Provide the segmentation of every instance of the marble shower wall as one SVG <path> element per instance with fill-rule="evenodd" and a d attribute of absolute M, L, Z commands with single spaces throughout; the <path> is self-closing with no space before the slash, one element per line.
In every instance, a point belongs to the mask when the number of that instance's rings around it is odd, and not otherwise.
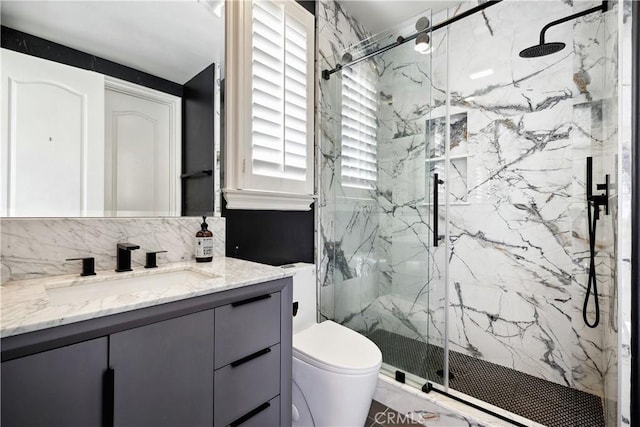
<path fill-rule="evenodd" d="M 594 156 L 594 184 L 603 182 L 605 173 L 615 176 L 617 132 L 616 64 L 617 52 L 616 12 L 586 17 L 571 25 L 556 29 L 553 36 L 573 47 L 554 56 L 525 60 L 518 57 L 518 51 L 536 42 L 539 30 L 553 17 L 565 16 L 594 5 L 581 2 L 574 7 L 564 2 L 547 2 L 541 11 L 538 2 L 506 2 L 450 26 L 448 36 L 434 34 L 432 72 L 426 74 L 413 57 L 397 55 L 397 49 L 384 56 L 387 74 L 380 76 L 384 87 L 394 86 L 403 95 L 394 97 L 394 122 L 379 127 L 395 129 L 392 145 L 401 144 L 403 138 L 423 136 L 426 121 L 445 117 L 444 97 L 448 77 L 452 120 L 449 173 L 445 186 L 450 202 L 447 219 L 443 209 L 439 210 L 440 228 L 449 220 L 449 250 L 424 246 L 423 253 L 413 252 L 414 259 L 431 260 L 427 270 L 422 270 L 423 277 L 430 277 L 428 309 L 430 313 L 428 341 L 440 345 L 444 338 L 445 285 L 449 287 L 449 348 L 549 380 L 615 400 L 615 383 L 617 318 L 614 279 L 615 208 L 598 223 L 597 269 L 600 292 L 601 324 L 595 331 L 585 327 L 582 318 L 582 303 L 586 289 L 588 254 L 584 183 L 586 155 Z M 421 196 L 419 187 L 416 194 L 406 199 L 406 194 L 393 195 L 395 224 L 412 223 L 413 243 L 418 248 L 430 226 L 428 213 L 418 220 L 405 205 Z M 432 82 L 431 105 L 405 93 L 417 94 L 419 86 Z M 421 294 L 409 296 L 397 292 L 384 295 L 397 301 L 424 300 Z M 430 159 L 444 154 L 434 138 L 426 153 Z M 406 279 L 400 274 L 391 277 L 396 289 L 407 288 Z M 396 322 L 395 332 L 415 336 L 405 322 Z M 397 255 L 405 253 L 411 242 L 397 240 Z M 445 172 L 444 162 L 430 161 L 431 171 Z M 411 158 L 399 157 L 397 163 L 410 170 Z M 449 281 L 444 284 L 444 260 L 449 259 Z M 403 181 L 394 176 L 393 187 L 403 189 Z M 423 180 L 424 173 L 411 176 L 417 182 Z M 467 116 L 455 126 L 453 117 Z M 466 138 L 455 140 L 461 128 Z M 495 52 L 508 52 L 497 58 Z M 472 6 L 468 4 L 451 14 Z M 399 317 L 389 312 L 387 318 Z"/>
<path fill-rule="evenodd" d="M 617 6 L 605 15 L 596 14 L 553 28 L 553 38 L 567 43 L 568 48 L 554 55 L 532 59 L 518 58 L 518 51 L 537 42 L 540 29 L 551 20 L 600 4 L 596 2 L 545 1 L 506 1 L 433 34 L 431 55 L 418 55 L 407 44 L 375 57 L 381 98 L 378 108 L 378 180 L 376 189 L 359 201 L 340 200 L 342 189 L 339 182 L 339 111 L 337 77 L 322 83 L 320 125 L 323 129 L 320 143 L 319 218 L 323 231 L 319 240 L 322 289 L 336 289 L 335 299 L 323 297 L 322 313 L 364 333 L 380 328 L 442 346 L 445 339 L 445 313 L 448 309 L 448 336 L 451 349 L 534 375 L 554 382 L 606 397 L 608 420 L 615 411 L 617 351 L 617 296 L 615 291 L 617 210 L 613 191 L 611 214 L 598 221 L 596 258 L 600 296 L 601 320 L 597 329 L 586 328 L 582 319 L 589 255 L 584 182 L 586 155 L 594 156 L 594 184 L 603 182 L 606 173 L 616 182 L 618 105 L 617 94 Z M 449 244 L 432 247 L 431 173 L 449 174 L 439 196 L 449 195 L 448 218 L 443 207 L 438 212 L 441 232 L 449 225 Z M 451 140 L 449 163 L 442 161 L 447 92 L 450 96 Z M 436 23 L 478 4 L 469 2 L 432 16 Z M 330 58 L 342 56 L 343 44 Z M 434 131 L 425 145 L 426 129 Z M 591 299 L 590 320 L 594 315 Z"/>
<path fill-rule="evenodd" d="M 2 281 L 79 273 L 81 269 L 80 261 L 64 261 L 69 258 L 94 256 L 96 270 L 110 270 L 116 267 L 116 243 L 123 242 L 138 244 L 141 248 L 132 253 L 132 265 L 136 268 L 145 265 L 145 251 L 166 250 L 168 253 L 158 254 L 158 264 L 191 260 L 195 257 L 195 233 L 200 229 L 201 217 L 166 217 L 164 218 L 4 218 L 0 220 L 0 262 L 2 266 Z M 225 256 L 225 219 L 218 217 L 206 219 L 214 238 L 214 256 Z"/>
<path fill-rule="evenodd" d="M 320 79 L 316 89 L 318 102 L 316 111 L 317 159 L 318 182 L 317 186 L 318 202 L 317 229 L 318 277 L 320 288 L 320 317 L 342 321 L 347 317 L 352 317 L 354 312 L 362 312 L 377 296 L 378 261 L 376 253 L 379 224 L 376 199 L 365 190 L 355 198 L 346 194 L 340 183 L 340 94 L 339 89 L 340 79 L 335 75 L 329 80 Z M 333 0 L 321 0 L 316 3 L 317 47 L 316 64 L 317 76 L 324 70 L 333 68 L 348 48 L 358 44 L 371 36 L 361 24 Z"/>
<path fill-rule="evenodd" d="M 541 12 L 538 2 L 519 2 L 497 6 L 503 9 L 488 10 L 484 16 L 471 17 L 465 26 L 456 23 L 449 31 L 451 105 L 467 111 L 469 140 L 468 206 L 451 207 L 449 214 L 451 248 L 450 275 L 452 319 L 449 331 L 453 348 L 557 383 L 605 397 L 615 405 L 617 318 L 615 286 L 616 193 L 611 193 L 612 213 L 598 221 L 596 255 L 601 321 L 596 330 L 586 327 L 582 318 L 589 259 L 585 188 L 585 157 L 594 156 L 594 185 L 603 182 L 605 173 L 610 175 L 615 188 L 617 141 L 617 10 L 591 15 L 554 30 L 554 37 L 573 47 L 555 55 L 529 60 L 518 59 L 517 52 L 536 41 L 536 32 L 552 17 L 566 16 L 601 2 L 578 2 L 572 7 L 564 2 L 547 2 Z M 471 52 L 508 51 L 511 59 L 499 67 L 492 66 L 492 58 Z M 485 78 L 471 79 L 472 73 L 491 68 L 495 73 Z M 594 314 L 592 297 L 588 316 L 592 321 Z M 527 16 L 526 26 L 518 17 Z"/>

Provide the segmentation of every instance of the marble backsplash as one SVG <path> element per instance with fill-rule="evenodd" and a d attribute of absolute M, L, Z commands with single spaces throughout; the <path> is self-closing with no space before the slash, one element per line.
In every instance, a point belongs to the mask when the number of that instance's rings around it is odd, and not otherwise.
<path fill-rule="evenodd" d="M 158 255 L 158 264 L 192 260 L 195 252 L 195 233 L 200 229 L 201 217 L 157 218 L 0 218 L 0 263 L 2 267 L 2 281 L 15 280 L 77 273 L 81 271 L 80 261 L 65 261 L 69 258 L 94 257 L 96 271 L 114 269 L 116 262 L 116 243 L 127 242 L 139 245 L 140 249 L 132 253 L 132 268 L 141 268 L 145 262 L 145 252 L 163 250 L 168 252 Z M 225 256 L 225 218 L 207 218 L 214 241 L 214 256 Z"/>

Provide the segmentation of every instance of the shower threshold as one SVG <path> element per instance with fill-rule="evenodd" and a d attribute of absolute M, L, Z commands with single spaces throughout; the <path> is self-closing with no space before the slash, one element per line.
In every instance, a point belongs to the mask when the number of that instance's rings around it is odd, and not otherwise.
<path fill-rule="evenodd" d="M 566 427 L 570 426 L 591 427 L 604 426 L 603 402 L 600 397 L 538 378 L 522 372 L 456 352 L 449 351 L 449 388 L 549 427 Z M 384 362 L 397 368 L 439 384 L 443 384 L 443 366 L 444 350 L 440 347 L 432 345 L 383 330 L 375 330 L 367 336 L 382 350 Z"/>

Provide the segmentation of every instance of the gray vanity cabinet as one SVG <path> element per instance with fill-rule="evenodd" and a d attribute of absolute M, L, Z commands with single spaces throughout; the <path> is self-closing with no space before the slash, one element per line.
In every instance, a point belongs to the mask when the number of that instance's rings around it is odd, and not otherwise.
<path fill-rule="evenodd" d="M 59 427 L 101 427 L 103 398 L 102 397 L 103 375 L 107 366 L 108 346 L 108 339 L 103 337 L 3 362 L 1 366 L 1 426 L 6 427 Z"/>
<path fill-rule="evenodd" d="M 115 427 L 131 427 L 148 426 L 161 427 L 190 426 L 195 427 L 204 426 L 211 427 L 213 422 L 213 406 L 214 309 L 159 322 L 110 335 L 109 352 L 109 365 L 112 370 L 114 403 L 113 414 Z"/>
<path fill-rule="evenodd" d="M 1 427 L 164 427 L 289 426 L 291 422 L 292 305 L 291 278 L 286 278 L 46 329 L 2 338 L 1 391 Z"/>
<path fill-rule="evenodd" d="M 215 411 L 214 422 L 215 427 L 233 426 L 248 423 L 272 413 L 271 419 L 276 421 L 272 425 L 279 425 L 280 414 L 268 410 L 273 405 L 269 401 L 279 396 L 281 385 L 281 305 L 281 292 L 275 292 L 237 301 L 215 309 L 215 321 L 216 351 L 214 382 L 215 395 L 214 402 Z"/>

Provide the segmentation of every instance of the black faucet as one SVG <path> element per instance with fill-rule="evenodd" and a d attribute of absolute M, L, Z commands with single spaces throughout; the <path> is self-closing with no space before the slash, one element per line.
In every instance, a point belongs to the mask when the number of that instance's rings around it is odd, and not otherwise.
<path fill-rule="evenodd" d="M 146 255 L 146 262 L 144 268 L 157 268 L 157 256 L 155 256 L 159 253 L 165 253 L 168 251 L 164 250 L 158 250 L 160 251 L 147 252 Z"/>
<path fill-rule="evenodd" d="M 68 261 L 72 261 L 81 260 L 82 262 L 82 271 L 81 276 L 85 276 L 96 275 L 95 270 L 95 261 L 94 257 L 84 257 L 80 258 L 70 258 L 65 260 Z"/>
<path fill-rule="evenodd" d="M 141 248 L 137 245 L 128 243 L 117 243 L 117 265 L 116 272 L 121 272 L 132 271 L 131 266 L 131 251 Z"/>

